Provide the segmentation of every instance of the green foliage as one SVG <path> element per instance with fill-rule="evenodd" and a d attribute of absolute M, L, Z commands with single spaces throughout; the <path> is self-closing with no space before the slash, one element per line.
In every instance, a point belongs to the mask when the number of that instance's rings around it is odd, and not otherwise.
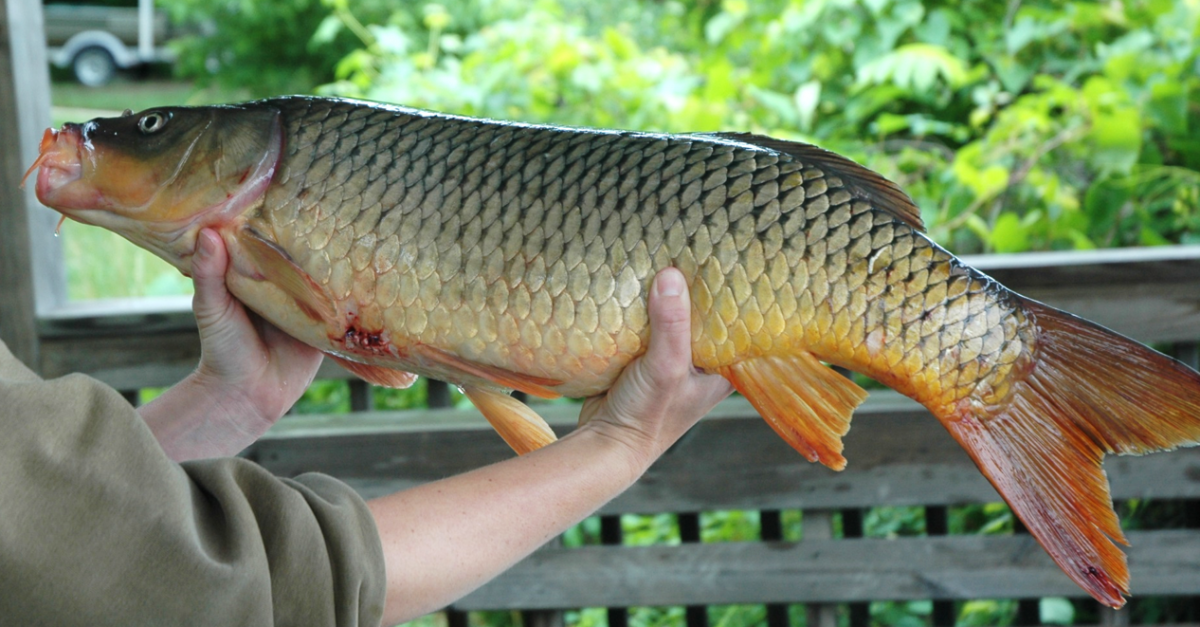
<path fill-rule="evenodd" d="M 350 395 L 349 384 L 342 380 L 319 380 L 313 382 L 293 407 L 293 412 L 299 414 L 342 414 L 350 412 Z"/>
<path fill-rule="evenodd" d="M 337 80 L 320 88 L 321 93 L 361 97 L 462 114 L 540 122 L 667 131 L 748 130 L 819 143 L 847 153 L 901 183 L 916 199 L 934 238 L 960 253 L 1086 248 L 1200 241 L 1200 143 L 1190 137 L 1197 118 L 1197 35 L 1200 3 L 1159 1 L 1094 4 L 854 0 L 594 3 L 542 0 L 531 5 L 505 0 L 460 0 L 452 4 L 411 3 L 376 21 L 359 18 L 356 6 L 346 5 L 334 15 L 362 41 L 337 67 Z"/>
<path fill-rule="evenodd" d="M 356 42 L 352 35 L 324 25 L 333 12 L 332 3 L 322 0 L 282 0 L 267 2 L 252 0 L 227 0 L 220 2 L 205 0 L 159 0 L 158 5 L 169 13 L 173 20 L 197 32 L 170 43 L 178 54 L 175 71 L 183 77 L 244 89 L 254 96 L 310 91 L 314 85 L 332 80 L 337 61 L 352 51 Z M 386 15 L 383 0 L 356 2 L 356 8 L 364 16 Z"/>

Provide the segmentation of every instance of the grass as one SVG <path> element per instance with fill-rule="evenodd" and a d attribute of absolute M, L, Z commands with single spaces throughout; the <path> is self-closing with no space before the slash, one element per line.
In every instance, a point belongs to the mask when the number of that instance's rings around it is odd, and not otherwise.
<path fill-rule="evenodd" d="M 63 224 L 60 232 L 67 277 L 68 299 L 73 300 L 150 296 L 187 295 L 192 294 L 192 282 L 164 261 L 107 230 L 69 221 Z"/>
<path fill-rule="evenodd" d="M 186 295 L 192 293 L 192 284 L 175 269 L 149 252 L 135 246 L 114 233 L 102 229 L 68 221 L 62 225 L 61 233 L 69 299 L 74 300 L 145 296 Z M 162 80 L 137 81 L 123 78 L 101 88 L 88 88 L 73 82 L 54 82 L 51 91 L 53 125 L 58 126 L 66 122 L 81 122 L 94 117 L 110 115 L 128 108 L 136 111 L 156 106 L 209 104 L 242 100 L 245 94 L 214 88 L 201 89 L 185 82 Z"/>

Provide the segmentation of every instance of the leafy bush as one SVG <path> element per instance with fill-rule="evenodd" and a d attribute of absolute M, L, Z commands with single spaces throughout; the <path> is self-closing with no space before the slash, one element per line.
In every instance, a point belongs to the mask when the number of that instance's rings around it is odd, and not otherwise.
<path fill-rule="evenodd" d="M 900 182 L 917 199 L 933 236 L 959 253 L 1200 242 L 1200 144 L 1188 134 L 1196 119 L 1198 5 L 1165 1 L 1096 4 L 949 2 L 907 0 L 745 1 L 685 5 L 677 2 L 593 3 L 585 5 L 543 0 L 531 7 L 502 0 L 462 2 L 452 7 L 430 3 L 399 11 L 384 21 L 361 26 L 347 7 L 336 14 L 363 42 L 337 66 L 338 79 L 320 91 L 471 115 L 565 124 L 671 131 L 748 130 L 815 142 L 852 155 Z"/>

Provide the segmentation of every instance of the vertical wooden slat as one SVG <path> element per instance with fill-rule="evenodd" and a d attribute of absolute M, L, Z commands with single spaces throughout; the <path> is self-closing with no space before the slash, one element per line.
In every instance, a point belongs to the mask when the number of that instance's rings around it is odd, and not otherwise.
<path fill-rule="evenodd" d="M 469 617 L 467 612 L 451 609 L 445 610 L 447 627 L 469 627 Z"/>
<path fill-rule="evenodd" d="M 140 390 L 123 390 L 119 393 L 134 407 L 138 407 L 140 404 Z"/>
<path fill-rule="evenodd" d="M 1099 612 L 1099 624 L 1103 626 L 1112 626 L 1117 627 L 1131 624 L 1130 612 L 1128 606 L 1120 610 L 1116 610 L 1102 605 Z"/>
<path fill-rule="evenodd" d="M 1176 344 L 1174 352 L 1176 359 L 1194 369 L 1200 370 L 1200 342 L 1181 342 Z M 1187 500 L 1183 502 L 1184 512 L 1184 526 L 1193 529 L 1200 529 L 1200 500 Z M 1200 594 L 1191 597 L 1186 606 L 1184 620 L 1200 621 Z"/>
<path fill-rule="evenodd" d="M 864 526 L 863 513 L 861 509 L 846 509 L 841 511 L 843 538 L 861 538 L 864 534 Z M 863 602 L 848 603 L 849 627 L 868 627 L 870 620 L 870 610 L 869 603 Z"/>
<path fill-rule="evenodd" d="M 564 627 L 564 619 L 563 612 L 555 610 L 527 610 L 521 612 L 523 627 Z"/>
<path fill-rule="evenodd" d="M 1037 599 L 1018 599 L 1015 624 L 1019 626 L 1038 625 L 1041 623 L 1040 616 L 1040 601 Z M 1023 522 L 1013 514 L 1014 524 L 1014 534 L 1027 534 L 1029 533 Z"/>
<path fill-rule="evenodd" d="M 699 513 L 680 513 L 676 515 L 681 543 L 700 543 L 701 539 Z M 687 627 L 708 627 L 707 607 L 703 605 L 688 605 L 685 609 Z"/>
<path fill-rule="evenodd" d="M 560 610 L 524 610 L 520 612 L 522 620 L 523 627 L 563 627 L 565 623 L 565 618 L 564 613 Z M 547 543 L 547 546 L 559 547 L 563 547 L 563 539 L 561 534 Z"/>
<path fill-rule="evenodd" d="M 602 545 L 621 545 L 623 541 L 623 532 L 621 526 L 621 519 L 619 515 L 600 516 L 601 527 L 600 532 Z M 628 627 L 628 608 L 612 607 L 606 609 L 608 627 Z"/>
<path fill-rule="evenodd" d="M 807 509 L 803 511 L 802 528 L 804 541 L 817 540 L 827 540 L 833 538 L 833 512 L 827 510 Z M 806 608 L 807 619 L 806 623 L 808 627 L 837 627 L 837 606 L 832 604 L 809 604 Z"/>
<path fill-rule="evenodd" d="M 370 411 L 374 408 L 373 387 L 372 385 L 360 379 L 355 378 L 348 381 L 350 398 L 351 411 L 356 412 L 361 412 Z"/>
<path fill-rule="evenodd" d="M 783 540 L 782 516 L 780 510 L 762 510 L 760 514 L 760 540 L 767 542 Z M 788 627 L 790 623 L 788 604 L 766 604 L 767 627 Z"/>
<path fill-rule="evenodd" d="M 62 275 L 60 247 L 52 235 L 54 219 L 50 211 L 40 210 L 31 185 L 22 190 L 19 186 L 22 174 L 37 156 L 40 134 L 49 124 L 50 96 L 41 2 L 23 0 L 4 0 L 0 5 L 0 226 L 0 316 L 0 338 L 18 358 L 35 370 L 40 370 L 37 330 L 37 312 L 55 307 L 65 300 L 65 282 Z"/>
<path fill-rule="evenodd" d="M 451 398 L 448 385 L 444 382 L 431 379 L 426 379 L 427 391 L 427 405 L 431 408 L 451 407 Z"/>
<path fill-rule="evenodd" d="M 948 534 L 948 508 L 930 506 L 925 508 L 925 522 L 927 536 L 943 536 Z M 932 627 L 952 627 L 956 621 L 956 609 L 953 601 L 935 600 L 932 607 Z"/>

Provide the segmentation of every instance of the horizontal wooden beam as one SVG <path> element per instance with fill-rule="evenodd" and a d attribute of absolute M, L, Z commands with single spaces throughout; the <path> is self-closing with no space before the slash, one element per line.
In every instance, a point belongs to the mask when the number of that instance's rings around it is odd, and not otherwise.
<path fill-rule="evenodd" d="M 1145 342 L 1193 341 L 1200 338 L 1200 245 L 1156 248 L 973 257 L 967 260 L 1018 292 L 1069 311 Z M 42 317 L 39 323 L 42 346 L 41 371 L 48 378 L 81 371 L 122 389 L 170 385 L 187 374 L 199 358 L 199 347 L 186 299 L 115 301 L 65 306 Z M 350 374 L 330 364 L 319 376 L 323 378 L 348 378 Z"/>
<path fill-rule="evenodd" d="M 814 602 L 830 603 L 885 600 L 1083 597 L 1084 593 L 1060 571 L 1030 536 L 944 536 L 898 538 L 692 544 L 675 546 L 552 548 L 542 550 L 454 605 L 459 610 L 510 609 L 539 609 L 618 606 Z M 1200 536 L 1199 530 L 1163 530 L 1130 533 L 1128 553 L 1134 595 L 1200 595 Z"/>
<path fill-rule="evenodd" d="M 817 508 L 830 509 L 892 505 L 948 505 L 1000 501 L 999 497 L 957 443 L 923 407 L 891 391 L 878 391 L 856 412 L 852 429 L 845 440 L 848 467 L 840 473 L 805 461 L 768 428 L 744 399 L 729 399 L 720 405 L 655 464 L 642 480 L 604 508 L 601 513 L 643 513 L 737 509 Z M 427 410 L 408 412 L 285 418 L 247 453 L 276 474 L 289 476 L 313 470 L 329 473 L 346 481 L 370 498 L 509 458 L 512 452 L 475 411 Z M 1105 466 L 1115 498 L 1200 498 L 1200 447 L 1138 457 L 1108 457 Z M 539 410 L 560 434 L 569 431 L 578 414 L 578 405 L 538 405 Z"/>

